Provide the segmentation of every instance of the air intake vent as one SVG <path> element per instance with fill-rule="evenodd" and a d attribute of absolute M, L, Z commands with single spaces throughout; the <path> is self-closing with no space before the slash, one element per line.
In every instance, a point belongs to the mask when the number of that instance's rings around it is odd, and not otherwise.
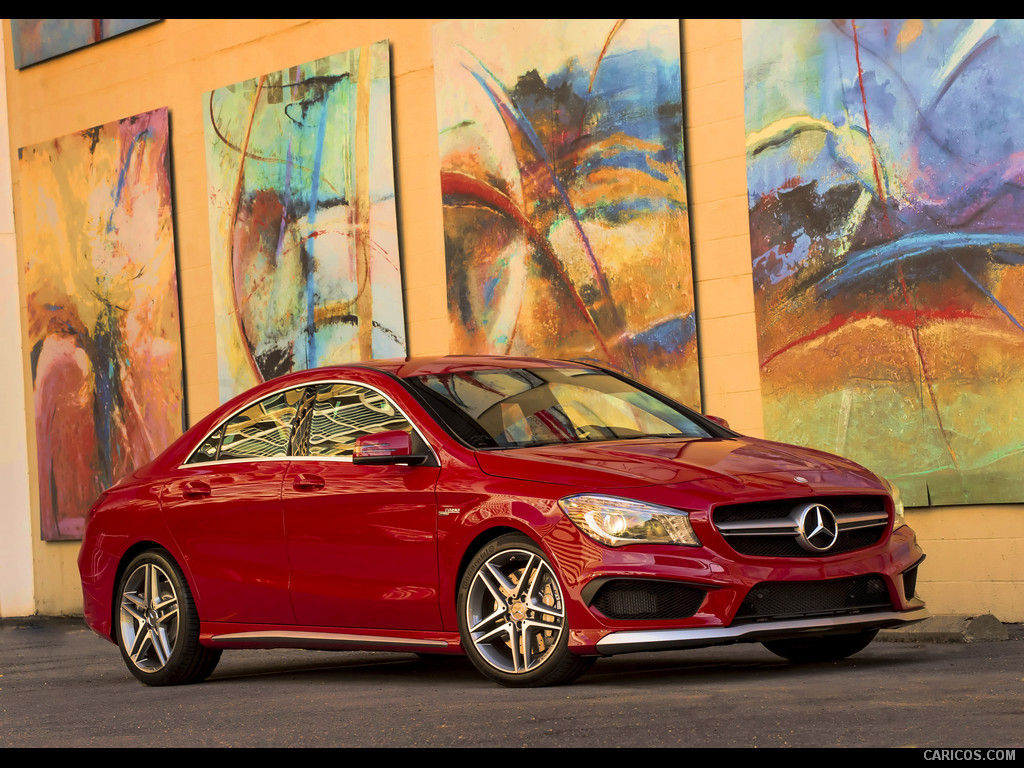
<path fill-rule="evenodd" d="M 918 571 L 918 566 L 916 563 L 914 566 L 903 573 L 903 586 L 905 598 L 909 600 L 913 599 L 916 594 L 916 583 Z"/>
<path fill-rule="evenodd" d="M 624 620 L 642 619 L 662 620 L 686 618 L 695 614 L 704 600 L 706 592 L 696 587 L 668 582 L 648 580 L 615 580 L 604 583 L 590 604 L 608 618 Z"/>
<path fill-rule="evenodd" d="M 878 574 L 853 578 L 804 582 L 763 582 L 754 586 L 747 595 L 735 617 L 735 621 L 775 620 L 826 615 L 835 615 L 892 609 L 891 599 L 884 580 Z"/>

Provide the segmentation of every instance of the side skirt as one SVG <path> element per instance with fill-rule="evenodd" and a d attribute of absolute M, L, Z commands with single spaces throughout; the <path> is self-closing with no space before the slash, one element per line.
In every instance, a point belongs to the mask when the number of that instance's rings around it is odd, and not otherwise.
<path fill-rule="evenodd" d="M 217 631 L 204 627 L 201 636 L 201 642 L 211 647 L 228 649 L 259 648 L 291 648 L 311 650 L 368 650 L 410 652 L 425 651 L 435 653 L 461 653 L 458 635 L 454 633 L 431 633 L 430 637 L 412 637 L 405 635 L 348 633 L 268 628 L 233 631 Z"/>

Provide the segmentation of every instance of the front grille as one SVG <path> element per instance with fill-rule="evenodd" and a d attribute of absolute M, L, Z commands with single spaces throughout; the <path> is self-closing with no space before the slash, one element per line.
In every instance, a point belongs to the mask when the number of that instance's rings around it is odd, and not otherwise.
<path fill-rule="evenodd" d="M 735 621 L 773 620 L 828 615 L 835 615 L 892 609 L 892 603 L 885 581 L 878 574 L 850 578 L 821 581 L 797 582 L 761 582 L 750 590 L 736 614 Z"/>
<path fill-rule="evenodd" d="M 888 527 L 888 514 L 885 509 L 884 496 L 832 496 L 788 499 L 720 506 L 713 511 L 712 520 L 729 545 L 739 554 L 762 557 L 819 557 L 845 553 L 875 545 L 883 539 Z M 826 549 L 818 550 L 801 541 L 800 512 L 810 504 L 822 505 L 830 510 L 834 516 L 838 529 L 834 543 Z"/>
<path fill-rule="evenodd" d="M 801 548 L 795 537 L 759 536 L 730 537 L 726 539 L 734 550 L 745 555 L 765 557 L 817 557 L 844 553 L 871 546 L 879 542 L 880 536 L 878 531 L 862 530 L 841 533 L 835 544 L 827 552 L 814 553 Z"/>
<path fill-rule="evenodd" d="M 608 618 L 627 620 L 635 619 L 662 620 L 685 618 L 693 616 L 703 602 L 706 592 L 699 588 L 687 585 L 658 581 L 617 579 L 606 583 L 598 591 L 590 604 Z"/>

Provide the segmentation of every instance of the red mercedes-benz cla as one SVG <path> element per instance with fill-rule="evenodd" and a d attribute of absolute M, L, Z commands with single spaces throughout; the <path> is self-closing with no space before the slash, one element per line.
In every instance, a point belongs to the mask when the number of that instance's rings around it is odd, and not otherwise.
<path fill-rule="evenodd" d="M 149 464 L 104 492 L 92 511 L 79 560 L 87 622 L 97 633 L 119 645 L 130 672 L 150 686 L 195 682 L 211 674 L 223 649 L 277 647 L 465 653 L 483 674 L 506 686 L 537 686 L 571 681 L 601 655 L 756 641 L 794 661 L 838 659 L 862 650 L 880 629 L 926 618 L 924 603 L 915 596 L 916 573 L 923 556 L 894 487 L 855 463 L 822 452 L 745 437 L 620 374 L 578 362 L 516 358 L 448 357 L 353 364 L 289 374 L 236 397 L 197 424 Z"/>

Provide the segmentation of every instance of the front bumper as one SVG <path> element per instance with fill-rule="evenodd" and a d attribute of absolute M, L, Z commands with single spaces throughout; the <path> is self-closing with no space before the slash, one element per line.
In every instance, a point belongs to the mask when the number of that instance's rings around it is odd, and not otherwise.
<path fill-rule="evenodd" d="M 904 525 L 876 546 L 828 557 L 758 557 L 719 552 L 708 547 L 626 547 L 611 550 L 582 540 L 582 568 L 566 558 L 558 562 L 569 594 L 569 618 L 574 629 L 569 643 L 575 653 L 606 655 L 654 650 L 681 649 L 829 634 L 848 634 L 917 622 L 929 615 L 916 591 L 917 570 L 924 558 L 913 531 Z M 602 597 L 607 584 L 619 590 L 616 603 Z M 644 585 L 671 585 L 666 594 L 659 586 L 649 589 Z M 692 592 L 694 602 L 682 602 Z M 716 542 L 718 549 L 725 550 L 726 544 Z"/>

